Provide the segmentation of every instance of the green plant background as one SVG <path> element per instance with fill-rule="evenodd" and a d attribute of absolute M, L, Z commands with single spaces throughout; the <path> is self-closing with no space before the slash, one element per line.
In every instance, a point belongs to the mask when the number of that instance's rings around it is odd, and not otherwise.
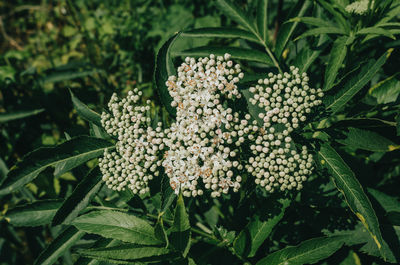
<path fill-rule="evenodd" d="M 38 1 L 0 1 L 0 183 L 0 264 L 88 264 L 111 263 L 148 264 L 310 264 L 394 264 L 400 262 L 400 137 L 400 73 L 400 1 L 375 1 L 364 16 L 346 13 L 345 7 L 352 1 L 341 0 L 291 1 L 242 0 L 238 1 L 170 1 L 152 0 L 102 1 L 98 0 Z M 173 121 L 164 79 L 172 73 L 170 64 L 178 65 L 184 56 L 202 56 L 227 52 L 240 62 L 246 75 L 241 85 L 243 89 L 266 73 L 284 71 L 292 64 L 309 73 L 311 85 L 325 90 L 324 108 L 313 115 L 312 120 L 299 134 L 314 150 L 317 170 L 300 193 L 266 195 L 249 180 L 239 193 L 215 199 L 206 196 L 182 200 L 173 194 L 165 177 L 153 183 L 151 194 L 139 197 L 128 192 L 117 193 L 107 189 L 102 183 L 96 160 L 112 144 L 99 125 L 99 116 L 113 92 L 123 96 L 135 86 L 144 92 L 143 100 L 152 99 L 159 119 L 167 123 Z"/>

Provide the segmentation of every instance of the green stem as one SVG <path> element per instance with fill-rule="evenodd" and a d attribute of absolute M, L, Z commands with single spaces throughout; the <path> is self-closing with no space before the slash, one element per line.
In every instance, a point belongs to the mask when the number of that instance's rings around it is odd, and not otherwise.
<path fill-rule="evenodd" d="M 280 73 L 284 73 L 283 72 L 275 56 L 267 44 L 263 39 L 258 33 L 257 31 L 252 30 L 253 35 L 255 35 L 260 42 L 264 47 L 266 52 L 273 62 L 275 66 L 276 67 L 277 67 Z"/>
<path fill-rule="evenodd" d="M 202 236 L 207 237 L 213 240 L 223 242 L 221 241 L 213 235 L 205 232 L 199 229 L 191 227 L 191 231 Z M 163 221 L 168 224 L 171 225 L 173 224 L 173 220 L 165 219 L 163 217 Z M 147 213 L 149 214 L 145 214 L 149 217 L 157 220 L 158 218 L 158 216 L 151 214 Z"/>
<path fill-rule="evenodd" d="M 191 230 L 192 232 L 204 237 L 208 238 L 215 241 L 220 242 L 216 245 L 219 247 L 227 247 L 231 252 L 233 254 L 245 264 L 252 264 L 244 258 L 239 255 L 229 246 L 225 240 L 222 240 L 222 241 L 213 235 L 214 234 L 207 233 L 199 229 L 191 227 Z M 145 215 L 156 220 L 158 220 L 158 216 L 151 214 L 148 213 Z M 163 221 L 168 224 L 171 225 L 173 224 L 173 220 L 165 219 L 163 217 Z"/>

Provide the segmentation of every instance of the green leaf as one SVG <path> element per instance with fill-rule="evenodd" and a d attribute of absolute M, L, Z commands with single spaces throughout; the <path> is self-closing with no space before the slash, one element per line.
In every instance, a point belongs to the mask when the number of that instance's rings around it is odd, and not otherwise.
<path fill-rule="evenodd" d="M 105 238 L 101 238 L 95 242 L 91 248 L 102 248 L 115 246 L 120 244 L 120 241 L 116 240 L 109 239 Z M 98 260 L 90 258 L 82 257 L 81 257 L 73 264 L 76 265 L 95 265 L 102 264 L 102 262 Z"/>
<path fill-rule="evenodd" d="M 344 33 L 343 29 L 335 27 L 318 27 L 320 28 L 315 28 L 308 30 L 301 35 L 296 38 L 295 41 L 296 41 L 305 37 L 310 36 L 314 36 L 324 34 L 345 34 L 345 31 Z"/>
<path fill-rule="evenodd" d="M 111 139 L 111 136 L 102 128 L 104 127 L 100 127 L 95 124 L 91 122 L 89 122 L 90 130 L 90 136 L 97 137 L 95 138 L 107 139 Z"/>
<path fill-rule="evenodd" d="M 371 34 L 376 35 L 382 35 L 388 37 L 392 39 L 396 39 L 394 35 L 389 31 L 379 27 L 366 27 L 368 28 L 364 28 L 356 32 L 356 35 L 367 35 Z"/>
<path fill-rule="evenodd" d="M 69 250 L 69 248 L 75 244 L 85 233 L 81 231 L 79 231 L 74 227 L 71 226 L 66 229 L 58 236 L 54 240 L 40 255 L 36 260 L 34 264 L 37 265 L 50 265 L 55 263 L 59 257 L 63 255 L 65 251 Z"/>
<path fill-rule="evenodd" d="M 103 210 L 99 211 L 94 211 L 78 217 L 71 223 L 74 225 L 80 230 L 90 233 L 98 234 L 106 238 L 110 238 L 120 240 L 126 242 L 147 245 L 155 245 L 163 243 L 154 237 L 154 229 L 148 222 L 133 215 L 115 211 Z"/>
<path fill-rule="evenodd" d="M 400 213 L 400 201 L 396 198 L 388 195 L 375 189 L 369 188 L 367 188 L 368 192 L 375 198 L 384 209 L 387 213 L 392 212 L 396 212 Z"/>
<path fill-rule="evenodd" d="M 379 23 L 375 26 L 384 27 L 391 27 L 389 28 L 396 27 L 400 27 L 400 23 L 398 22 L 388 22 L 384 23 Z"/>
<path fill-rule="evenodd" d="M 350 31 L 351 26 L 348 19 L 347 21 L 342 14 L 334 9 L 334 6 L 330 3 L 327 2 L 323 0 L 317 0 L 318 3 L 326 10 L 333 15 L 336 21 L 346 33 L 349 33 Z"/>
<path fill-rule="evenodd" d="M 288 264 L 292 265 L 313 264 L 323 259 L 327 258 L 340 249 L 344 242 L 344 237 L 338 236 L 336 237 L 323 237 L 310 239 L 303 242 L 296 246 L 290 246 L 275 252 L 262 259 L 255 264 L 257 265 L 284 265 Z"/>
<path fill-rule="evenodd" d="M 395 150 L 400 149 L 400 145 L 396 144 L 390 140 L 374 132 L 350 127 L 348 133 L 346 133 L 346 138 L 342 140 L 335 140 L 340 143 L 348 146 L 355 149 L 359 149 L 366 150 L 374 152 L 386 152 Z"/>
<path fill-rule="evenodd" d="M 176 196 L 170 185 L 169 178 L 165 173 L 162 178 L 161 185 L 161 207 L 160 212 L 162 213 L 164 212 L 170 207 Z"/>
<path fill-rule="evenodd" d="M 392 5 L 388 12 L 386 13 L 384 18 L 379 21 L 376 25 L 382 26 L 381 25 L 383 24 L 390 21 L 392 19 L 396 17 L 400 12 L 400 5 L 394 6 L 396 5 Z"/>
<path fill-rule="evenodd" d="M 400 115 L 399 113 L 396 117 L 396 128 L 397 134 L 395 135 L 400 136 Z"/>
<path fill-rule="evenodd" d="M 92 198 L 97 192 L 100 188 L 103 182 L 102 179 L 102 175 L 98 167 L 94 167 L 88 174 L 77 186 L 70 196 L 67 198 L 61 207 L 57 212 L 52 221 L 53 226 L 61 224 L 69 224 L 73 219 L 77 217 L 80 212 L 89 204 Z"/>
<path fill-rule="evenodd" d="M 258 0 L 257 11 L 256 18 L 257 24 L 257 28 L 259 35 L 265 44 L 268 42 L 268 0 Z"/>
<path fill-rule="evenodd" d="M 326 230 L 325 229 L 324 233 L 330 236 L 341 236 L 345 237 L 344 242 L 346 246 L 352 246 L 357 245 L 360 252 L 368 254 L 368 255 L 382 258 L 380 251 L 377 246 L 375 242 L 371 237 L 368 231 L 362 223 L 358 223 L 353 229 L 349 230 L 335 230 L 333 233 Z M 396 253 L 400 253 L 400 248 L 398 245 L 398 238 L 400 238 L 400 227 L 394 226 L 383 225 L 383 229 L 388 229 L 393 235 L 389 237 L 390 242 L 383 241 L 383 248 L 385 252 L 386 261 L 398 264 L 396 261 L 396 256 L 400 256 Z"/>
<path fill-rule="evenodd" d="M 166 109 L 171 116 L 174 117 L 176 116 L 176 110 L 171 105 L 172 99 L 169 93 L 166 83 L 169 77 L 176 74 L 175 68 L 171 59 L 170 54 L 170 50 L 175 40 L 179 37 L 180 33 L 178 33 L 173 36 L 166 42 L 163 45 L 158 52 L 156 59 L 156 63 L 154 75 L 154 82 L 156 85 L 159 96 Z"/>
<path fill-rule="evenodd" d="M 258 34 L 257 33 L 254 26 L 254 22 L 250 20 L 249 19 L 246 15 L 237 5 L 233 3 L 228 0 L 217 0 L 216 3 L 217 7 L 221 10 L 221 12 L 239 24 L 246 28 L 256 36 Z"/>
<path fill-rule="evenodd" d="M 0 158 L 0 182 L 1 184 L 4 179 L 5 179 L 7 174 L 8 174 L 9 170 L 6 164 L 2 158 Z"/>
<path fill-rule="evenodd" d="M 396 101 L 400 93 L 400 84 L 399 80 L 395 77 L 399 74 L 395 74 L 378 83 L 369 89 L 369 94 L 375 98 L 376 98 L 378 104 L 387 104 Z"/>
<path fill-rule="evenodd" d="M 111 247 L 82 250 L 78 252 L 84 256 L 99 259 L 99 260 L 110 261 L 114 263 L 123 264 L 127 262 L 131 263 L 134 262 L 152 262 L 165 260 L 169 260 L 177 255 L 168 249 L 160 247 L 142 246 L 134 244 L 122 244 L 120 245 Z"/>
<path fill-rule="evenodd" d="M 328 39 L 325 35 L 321 35 L 318 42 L 317 46 L 314 50 L 314 48 L 304 47 L 301 51 L 296 57 L 294 62 L 293 63 L 295 66 L 299 68 L 300 73 L 307 72 L 308 69 L 318 57 L 323 50 L 325 49 L 326 45 L 324 45 L 326 40 Z"/>
<path fill-rule="evenodd" d="M 15 226 L 39 226 L 49 224 L 56 212 L 59 208 L 61 206 L 62 202 L 58 200 L 45 200 L 41 201 L 38 201 L 24 205 L 18 206 L 10 210 L 6 213 L 5 218 L 9 223 Z"/>
<path fill-rule="evenodd" d="M 274 66 L 274 64 L 270 58 L 267 54 L 256 50 L 253 50 L 236 47 L 221 47 L 204 46 L 177 52 L 174 53 L 173 56 L 180 56 L 201 57 L 205 57 L 211 55 L 209 54 L 214 54 L 218 56 L 222 56 L 226 53 L 229 53 L 232 57 L 234 59 L 246 60 L 251 61 L 259 62 L 265 64 L 269 66 Z"/>
<path fill-rule="evenodd" d="M 190 229 L 190 225 L 188 216 L 186 212 L 186 211 L 182 194 L 181 193 L 177 200 L 177 203 L 174 214 L 173 227 L 172 225 L 173 231 L 182 232 L 187 230 Z"/>
<path fill-rule="evenodd" d="M 355 252 L 351 250 L 348 253 L 346 258 L 341 261 L 339 265 L 359 265 L 360 263 L 360 259 L 356 252 Z"/>
<path fill-rule="evenodd" d="M 302 23 L 314 26 L 318 26 L 318 27 L 322 26 L 327 27 L 334 27 L 334 24 L 326 20 L 320 18 L 314 17 L 296 17 L 289 20 L 287 21 L 290 22 L 302 22 Z"/>
<path fill-rule="evenodd" d="M 170 236 L 170 244 L 178 251 L 182 253 L 185 258 L 190 248 L 190 239 L 191 233 L 189 219 L 188 215 L 187 215 L 183 199 L 182 194 L 180 194 L 177 200 L 176 208 L 175 208 L 173 224 L 170 230 L 171 231 Z"/>
<path fill-rule="evenodd" d="M 375 61 L 371 61 L 361 69 L 361 71 L 347 82 L 340 91 L 330 98 L 327 98 L 327 108 L 330 109 L 334 114 L 338 111 L 360 90 L 369 82 L 380 69 L 384 64 L 391 53 L 393 49 L 390 49 L 382 55 L 379 59 Z"/>
<path fill-rule="evenodd" d="M 278 58 L 280 58 L 283 52 L 286 47 L 288 42 L 292 36 L 298 24 L 298 22 L 294 22 L 292 23 L 286 23 L 282 25 L 279 31 L 277 36 L 275 49 L 275 53 Z M 302 17 L 305 13 L 309 7 L 311 5 L 312 1 L 304 1 L 304 2 L 301 7 L 301 8 L 296 9 L 298 8 L 295 9 L 300 11 L 297 13 L 296 17 Z"/>
<path fill-rule="evenodd" d="M 323 90 L 327 91 L 328 90 L 332 87 L 336 79 L 339 70 L 346 56 L 347 52 L 347 42 L 349 38 L 350 37 L 344 36 L 343 37 L 337 38 L 334 43 L 332 48 L 331 51 L 327 67 L 325 73 L 325 77 L 324 86 Z"/>
<path fill-rule="evenodd" d="M 84 119 L 95 124 L 100 127 L 102 127 L 101 120 L 101 115 L 96 112 L 92 110 L 86 105 L 82 102 L 76 97 L 74 95 L 72 91 L 70 90 L 69 90 L 71 97 L 72 102 L 74 107 L 79 115 Z"/>
<path fill-rule="evenodd" d="M 112 147 L 113 145 L 102 139 L 84 136 L 79 136 L 54 147 L 40 148 L 28 154 L 10 170 L 8 176 L 2 184 L 0 188 L 0 195 L 8 194 L 22 187 L 37 177 L 45 169 L 50 166 L 54 166 L 59 163 L 66 163 L 66 168 L 69 170 L 85 162 L 101 155 L 104 151 L 104 149 Z"/>
<path fill-rule="evenodd" d="M 337 122 L 332 125 L 332 127 L 340 127 L 344 128 L 353 127 L 366 128 L 387 127 L 392 126 L 396 126 L 396 122 L 388 121 L 376 118 L 347 118 L 349 119 L 344 119 Z"/>
<path fill-rule="evenodd" d="M 44 109 L 38 109 L 34 110 L 26 111 L 21 111 L 10 113 L 0 113 L 0 123 L 3 123 L 8 122 L 13 120 L 22 119 L 31 116 L 36 115 L 44 111 Z"/>
<path fill-rule="evenodd" d="M 325 143 L 318 152 L 321 165 L 325 166 L 331 173 L 334 183 L 337 188 L 344 196 L 346 202 L 350 208 L 361 221 L 368 231 L 380 250 L 383 257 L 385 257 L 382 249 L 383 241 L 379 227 L 379 223 L 371 204 L 362 187 L 352 171 L 347 165 L 336 151 L 332 147 Z"/>
<path fill-rule="evenodd" d="M 166 231 L 164 227 L 162 216 L 159 216 L 156 224 L 154 229 L 155 235 L 155 236 L 159 241 L 164 242 L 166 248 L 168 248 L 169 242 L 168 237 Z"/>
<path fill-rule="evenodd" d="M 259 43 L 259 40 L 252 34 L 247 31 L 241 29 L 235 28 L 224 28 L 218 27 L 216 28 L 204 28 L 194 29 L 182 32 L 181 35 L 183 37 L 205 38 L 240 38 Z"/>
<path fill-rule="evenodd" d="M 93 75 L 97 73 L 102 72 L 101 71 L 97 69 L 85 70 L 80 71 L 79 69 L 66 70 L 60 71 L 59 69 L 45 76 L 42 80 L 45 83 L 53 83 L 57 82 L 68 81 L 74 79 L 81 78 Z"/>
<path fill-rule="evenodd" d="M 258 249 L 262 244 L 268 237 L 275 226 L 283 217 L 284 213 L 286 209 L 290 204 L 290 200 L 286 199 L 287 200 L 282 200 L 282 204 L 280 208 L 280 212 L 276 215 L 271 216 L 265 221 L 260 219 L 260 217 L 256 215 L 247 225 L 245 229 L 241 231 L 235 240 L 233 244 L 236 253 L 243 257 L 254 257 Z"/>

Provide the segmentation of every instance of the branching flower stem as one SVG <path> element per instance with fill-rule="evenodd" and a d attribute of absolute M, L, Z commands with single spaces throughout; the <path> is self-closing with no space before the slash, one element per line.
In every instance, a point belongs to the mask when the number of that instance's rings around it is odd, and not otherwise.
<path fill-rule="evenodd" d="M 283 73 L 283 72 L 280 66 L 278 61 L 273 53 L 267 44 L 263 39 L 257 32 L 253 32 L 253 33 L 264 47 L 266 52 L 267 52 L 268 56 L 270 57 L 274 64 L 278 69 L 281 74 Z"/>
<path fill-rule="evenodd" d="M 233 254 L 245 264 L 252 264 L 244 258 L 239 255 L 233 251 L 232 252 L 232 247 L 226 240 L 222 240 L 218 239 L 215 235 L 208 233 L 205 232 L 199 229 L 191 227 L 191 231 L 194 233 L 209 239 L 216 242 L 217 243 L 216 246 L 219 247 L 224 247 L 228 248 L 231 252 Z M 155 220 L 159 219 L 158 218 L 158 216 L 156 215 L 147 213 L 146 216 Z M 169 225 L 171 225 L 173 224 L 173 220 L 165 219 L 163 217 L 163 221 Z"/>

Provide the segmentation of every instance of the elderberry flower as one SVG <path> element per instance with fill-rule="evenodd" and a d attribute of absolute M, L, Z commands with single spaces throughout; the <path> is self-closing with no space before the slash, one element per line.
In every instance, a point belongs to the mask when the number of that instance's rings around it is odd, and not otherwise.
<path fill-rule="evenodd" d="M 345 10 L 349 13 L 353 13 L 358 15 L 362 15 L 366 14 L 370 0 L 361 0 L 360 1 L 356 1 L 346 6 Z M 371 8 L 374 4 L 374 0 L 372 0 L 371 4 Z"/>
<path fill-rule="evenodd" d="M 243 167 L 239 162 L 239 147 L 244 141 L 243 133 L 238 113 L 232 113 L 232 109 L 223 107 L 221 103 L 221 97 L 234 98 L 240 98 L 241 96 L 237 89 L 236 84 L 243 75 L 239 65 L 233 65 L 228 53 L 224 57 L 211 55 L 205 58 L 199 58 L 196 62 L 195 58 L 186 58 L 184 63 L 178 68 L 178 76 L 170 76 L 166 84 L 173 100 L 171 105 L 178 108 L 176 120 L 166 132 L 164 143 L 169 150 L 165 153 L 165 158 L 162 164 L 170 180 L 170 184 L 177 194 L 181 189 L 184 196 L 193 196 L 202 195 L 205 190 L 211 190 L 211 196 L 216 197 L 228 192 L 231 187 L 235 192 L 239 189 L 241 180 L 240 171 Z"/>
<path fill-rule="evenodd" d="M 120 191 L 125 189 L 126 186 L 132 190 L 134 194 L 143 194 L 149 191 L 148 181 L 159 174 L 158 168 L 160 165 L 160 155 L 164 145 L 162 141 L 164 134 L 161 128 L 161 123 L 157 124 L 157 128 L 153 129 L 150 125 L 151 120 L 149 116 L 150 106 L 148 101 L 146 106 L 139 106 L 138 102 L 142 93 L 136 89 L 129 91 L 128 96 L 120 101 L 115 93 L 108 104 L 110 113 L 103 112 L 101 116 L 102 125 L 109 134 L 117 138 L 116 151 L 105 150 L 103 158 L 98 162 L 103 175 L 103 179 L 109 188 Z"/>
<path fill-rule="evenodd" d="M 247 137 L 251 142 L 250 149 L 253 155 L 249 158 L 248 163 L 245 167 L 249 173 L 255 177 L 255 183 L 266 189 L 267 191 L 272 192 L 278 189 L 282 191 L 294 189 L 298 190 L 302 188 L 302 182 L 306 180 L 313 170 L 312 164 L 313 160 L 312 155 L 308 153 L 307 147 L 303 145 L 299 151 L 291 138 L 290 133 L 299 127 L 300 122 L 305 122 L 307 113 L 310 113 L 312 108 L 323 103 L 319 98 L 323 96 L 322 90 L 310 88 L 308 84 L 309 79 L 306 73 L 299 75 L 299 69 L 292 66 L 289 73 L 275 75 L 270 73 L 267 78 L 259 80 L 257 86 L 250 88 L 250 92 L 254 95 L 249 99 L 250 103 L 257 106 L 265 111 L 260 113 L 258 118 L 262 120 L 262 126 Z M 252 126 L 260 126 L 255 119 Z M 245 118 L 250 120 L 250 115 Z"/>

